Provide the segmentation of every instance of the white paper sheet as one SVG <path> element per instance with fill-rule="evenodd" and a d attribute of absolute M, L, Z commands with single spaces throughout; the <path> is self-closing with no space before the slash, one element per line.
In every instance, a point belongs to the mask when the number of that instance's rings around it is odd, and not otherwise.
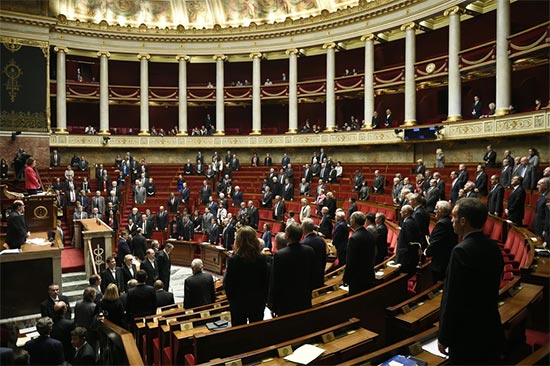
<path fill-rule="evenodd" d="M 449 357 L 445 355 L 440 352 L 438 348 L 438 340 L 439 339 L 435 338 L 430 341 L 425 343 L 422 345 L 422 349 L 434 355 L 444 358 L 448 358 Z"/>
<path fill-rule="evenodd" d="M 308 344 L 304 344 L 293 352 L 291 355 L 284 357 L 285 360 L 292 362 L 306 365 L 313 361 L 321 355 L 325 351 L 318 347 Z"/>

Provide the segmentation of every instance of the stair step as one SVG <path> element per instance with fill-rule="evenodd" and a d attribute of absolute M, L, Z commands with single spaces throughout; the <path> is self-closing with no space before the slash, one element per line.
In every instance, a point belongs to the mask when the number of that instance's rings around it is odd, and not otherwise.
<path fill-rule="evenodd" d="M 78 280 L 76 281 L 69 281 L 71 282 L 64 281 L 63 284 L 63 293 L 71 292 L 74 291 L 80 291 L 80 293 L 89 285 L 89 281 L 87 280 Z"/>
<path fill-rule="evenodd" d="M 72 272 L 68 273 L 63 273 L 62 275 L 62 279 L 63 283 L 66 283 L 75 281 L 79 281 L 83 280 L 87 281 L 88 279 L 86 272 Z"/>

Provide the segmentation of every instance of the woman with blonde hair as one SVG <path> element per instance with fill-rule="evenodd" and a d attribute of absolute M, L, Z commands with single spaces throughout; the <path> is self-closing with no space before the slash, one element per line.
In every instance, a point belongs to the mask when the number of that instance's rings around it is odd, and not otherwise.
<path fill-rule="evenodd" d="M 263 316 L 267 297 L 269 278 L 266 258 L 261 253 L 256 232 L 251 226 L 243 226 L 236 234 L 235 245 L 235 251 L 228 261 L 227 269 L 224 278 L 224 286 L 230 307 L 232 325 L 240 325 L 263 320 Z"/>
<path fill-rule="evenodd" d="M 120 299 L 118 287 L 114 283 L 110 283 L 106 288 L 98 307 L 96 307 L 96 311 L 98 314 L 103 313 L 103 316 L 108 320 L 124 328 L 124 307 Z"/>
<path fill-rule="evenodd" d="M 441 148 L 437 148 L 436 150 L 435 163 L 435 167 L 438 168 L 444 168 L 445 161 L 445 157 L 442 149 Z"/>
<path fill-rule="evenodd" d="M 301 200 L 302 206 L 300 212 L 300 222 L 301 222 L 306 218 L 310 217 L 311 209 L 311 208 L 307 199 L 306 198 L 302 198 Z"/>

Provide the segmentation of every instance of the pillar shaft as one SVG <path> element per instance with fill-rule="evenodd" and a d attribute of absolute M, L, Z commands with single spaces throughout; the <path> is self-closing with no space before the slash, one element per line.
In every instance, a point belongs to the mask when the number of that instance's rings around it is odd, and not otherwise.
<path fill-rule="evenodd" d="M 416 124 L 416 93 L 415 70 L 415 28 L 414 23 L 404 26 L 406 34 L 405 49 L 405 113 L 404 124 L 410 126 Z"/>
<path fill-rule="evenodd" d="M 100 57 L 100 119 L 99 134 L 109 134 L 109 89 L 108 66 L 108 53 L 104 52 L 99 53 Z"/>
<path fill-rule="evenodd" d="M 255 53 L 251 55 L 253 62 L 252 89 L 252 133 L 261 133 L 261 54 Z"/>
<path fill-rule="evenodd" d="M 288 133 L 296 133 L 298 130 L 298 108 L 297 87 L 298 77 L 297 56 L 298 50 L 291 50 L 287 52 L 289 56 L 289 112 Z"/>
<path fill-rule="evenodd" d="M 187 134 L 188 127 L 187 114 L 187 62 L 189 58 L 186 56 L 178 56 L 178 63 L 179 66 L 178 71 L 178 124 L 179 134 L 183 135 Z"/>
<path fill-rule="evenodd" d="M 364 38 L 365 44 L 365 54 L 364 77 L 364 114 L 365 128 L 368 129 L 372 128 L 371 123 L 375 108 L 374 83 L 374 37 L 371 35 L 369 35 Z"/>
<path fill-rule="evenodd" d="M 57 53 L 57 60 L 56 58 L 57 65 L 56 76 L 57 74 L 56 93 L 56 120 L 57 128 L 56 132 L 61 133 L 66 133 L 67 131 L 66 92 L 66 49 L 56 47 L 55 50 Z"/>
<path fill-rule="evenodd" d="M 336 108 L 335 93 L 335 51 L 335 45 L 331 44 L 326 47 L 327 51 L 327 56 L 326 60 L 327 64 L 326 77 L 326 131 L 333 131 L 335 126 L 335 112 Z"/>
<path fill-rule="evenodd" d="M 497 5 L 496 55 L 496 115 L 503 115 L 508 114 L 509 110 L 508 109 L 511 103 L 511 65 L 508 53 L 508 38 L 510 34 L 510 5 L 509 0 L 498 0 Z"/>
<path fill-rule="evenodd" d="M 448 13 L 449 19 L 449 45 L 448 68 L 448 121 L 456 121 L 462 119 L 461 112 L 461 108 L 462 104 L 461 99 L 461 81 L 459 65 L 460 40 L 461 38 L 460 17 L 459 8 L 457 7 Z"/>
<path fill-rule="evenodd" d="M 140 59 L 140 135 L 149 135 L 149 107 L 148 88 L 149 84 L 148 77 L 148 55 L 139 55 Z"/>
<path fill-rule="evenodd" d="M 216 134 L 224 134 L 224 64 L 225 56 L 216 56 Z"/>

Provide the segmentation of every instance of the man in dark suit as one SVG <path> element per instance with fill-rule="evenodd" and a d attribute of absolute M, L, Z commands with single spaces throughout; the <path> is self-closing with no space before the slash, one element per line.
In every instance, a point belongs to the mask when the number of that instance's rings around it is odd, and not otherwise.
<path fill-rule="evenodd" d="M 483 157 L 483 161 L 485 162 L 485 166 L 488 168 L 494 168 L 496 165 L 496 161 L 497 153 L 493 150 L 492 145 L 487 145 L 487 150 Z"/>
<path fill-rule="evenodd" d="M 142 261 L 140 269 L 143 269 L 147 273 L 147 277 L 146 284 L 150 286 L 157 280 L 159 275 L 157 262 L 155 258 L 155 252 L 152 248 L 148 248 L 146 252 L 146 258 Z"/>
<path fill-rule="evenodd" d="M 374 195 L 375 194 L 383 194 L 384 192 L 384 177 L 381 175 L 379 170 L 375 170 L 375 174 L 372 186 Z M 354 188 L 357 192 L 360 189 L 361 183 L 356 189 L 355 180 L 354 183 Z"/>
<path fill-rule="evenodd" d="M 378 264 L 384 261 L 386 256 L 388 255 L 388 244 L 387 240 L 388 236 L 388 229 L 385 223 L 386 218 L 385 214 L 381 212 L 377 212 L 375 216 L 376 232 L 376 251 L 375 264 Z"/>
<path fill-rule="evenodd" d="M 270 298 L 271 309 L 278 315 L 283 315 L 302 310 L 311 308 L 312 291 L 314 287 L 314 279 L 317 275 L 317 268 L 314 250 L 311 247 L 299 244 L 302 236 L 302 230 L 300 226 L 295 224 L 289 224 L 285 230 L 285 236 L 288 243 L 287 247 L 281 249 L 274 254 L 272 268 L 272 284 L 270 293 L 271 299 Z"/>
<path fill-rule="evenodd" d="M 61 365 L 64 361 L 64 352 L 62 343 L 56 339 L 50 338 L 50 334 L 54 323 L 50 317 L 43 317 L 37 320 L 36 327 L 40 336 L 27 342 L 24 347 L 31 357 L 31 365 Z"/>
<path fill-rule="evenodd" d="M 522 184 L 523 178 L 517 175 L 512 178 L 511 183 L 513 190 L 508 199 L 508 204 L 505 212 L 507 216 L 507 219 L 511 221 L 517 225 L 521 226 L 523 222 L 525 207 L 526 193 Z"/>
<path fill-rule="evenodd" d="M 500 180 L 503 187 L 508 188 L 510 185 L 512 174 L 513 168 L 509 165 L 509 161 L 508 159 L 504 159 L 502 163 L 503 163 L 501 171 L 501 176 Z"/>
<path fill-rule="evenodd" d="M 488 194 L 487 201 L 488 213 L 496 216 L 501 217 L 503 212 L 503 205 L 504 187 L 500 184 L 498 175 L 492 175 L 490 181 L 491 179 L 491 186 L 490 190 Z"/>
<path fill-rule="evenodd" d="M 71 363 L 73 365 L 96 365 L 96 356 L 95 352 L 93 348 L 87 341 L 87 330 L 82 327 L 76 327 L 71 333 L 71 342 L 73 346 L 76 350 L 74 357 Z"/>
<path fill-rule="evenodd" d="M 429 228 L 430 218 L 429 213 L 425 210 L 424 205 L 425 199 L 419 193 L 415 193 L 410 196 L 410 204 L 413 208 L 413 212 L 412 216 L 415 221 L 417 225 L 421 235 L 421 239 L 422 249 L 425 249 L 427 245 L 426 236 L 429 236 Z"/>
<path fill-rule="evenodd" d="M 431 179 L 429 185 L 430 183 L 430 185 L 425 194 L 426 200 L 426 211 L 430 213 L 433 213 L 435 208 L 436 203 L 440 200 L 440 192 L 436 185 L 437 183 L 436 179 Z"/>
<path fill-rule="evenodd" d="M 269 153 L 267 153 L 265 158 L 264 161 L 264 165 L 268 167 L 270 167 L 274 164 L 272 164 L 272 159 Z"/>
<path fill-rule="evenodd" d="M 451 181 L 451 185 L 450 200 L 453 205 L 458 199 L 458 194 L 461 188 L 460 183 L 458 179 L 458 174 L 454 171 L 453 170 L 450 174 Z"/>
<path fill-rule="evenodd" d="M 232 215 L 233 214 L 229 213 L 227 219 L 226 217 L 224 228 L 222 231 L 222 244 L 226 249 L 227 250 L 233 250 L 233 245 L 235 241 L 236 227 L 236 220 L 234 220 Z"/>
<path fill-rule="evenodd" d="M 313 288 L 318 288 L 324 286 L 324 276 L 326 264 L 326 253 L 327 253 L 325 240 L 314 233 L 314 221 L 310 218 L 305 218 L 302 223 L 302 228 L 304 237 L 300 244 L 311 247 L 314 250 L 315 256 L 316 275 L 313 279 Z"/>
<path fill-rule="evenodd" d="M 304 169 L 302 174 L 302 178 L 305 178 L 305 180 L 307 183 L 311 183 L 312 177 L 312 172 L 309 164 L 306 163 L 304 166 Z"/>
<path fill-rule="evenodd" d="M 7 233 L 5 245 L 11 249 L 20 249 L 21 245 L 25 243 L 26 240 L 30 235 L 24 216 L 25 208 L 23 201 L 19 200 L 15 200 L 13 204 L 13 209 L 8 217 L 7 222 Z"/>
<path fill-rule="evenodd" d="M 122 266 L 123 265 L 125 260 L 125 256 L 129 254 L 132 254 L 132 251 L 130 247 L 129 239 L 129 235 L 128 231 L 124 230 L 123 230 L 119 238 L 117 250 L 117 261 L 118 265 Z"/>
<path fill-rule="evenodd" d="M 478 165 L 477 168 L 475 184 L 475 192 L 479 193 L 482 196 L 487 196 L 488 193 L 487 188 L 488 181 L 488 177 L 485 171 L 485 167 L 482 165 Z"/>
<path fill-rule="evenodd" d="M 415 175 L 420 174 L 424 175 L 425 173 L 425 166 L 422 159 L 418 159 L 417 161 L 417 165 L 414 171 L 414 173 Z"/>
<path fill-rule="evenodd" d="M 234 189 L 231 194 L 232 200 L 232 206 L 235 207 L 240 207 L 241 202 L 243 202 L 243 194 L 240 189 L 240 186 L 235 186 Z"/>
<path fill-rule="evenodd" d="M 422 235 L 416 222 L 412 216 L 413 212 L 412 206 L 408 205 L 404 205 L 401 209 L 401 216 L 403 220 L 397 242 L 396 262 L 401 265 L 402 271 L 411 275 L 415 273 L 419 260 L 419 253 L 421 249 Z"/>
<path fill-rule="evenodd" d="M 430 235 L 429 245 L 425 251 L 425 255 L 432 258 L 430 266 L 434 283 L 444 279 L 447 267 L 453 247 L 457 244 L 458 239 L 453 229 L 450 214 L 451 216 L 451 206 L 449 202 L 445 201 L 440 201 L 436 204 L 435 213 L 436 217 L 438 220 Z"/>
<path fill-rule="evenodd" d="M 163 231 L 167 229 L 168 228 L 169 216 L 167 211 L 165 210 L 164 206 L 159 206 L 159 211 L 156 215 L 156 230 L 159 231 Z"/>
<path fill-rule="evenodd" d="M 294 196 L 294 190 L 293 185 L 291 182 L 290 178 L 286 177 L 288 178 L 285 178 L 285 183 L 283 187 L 283 199 L 286 201 L 292 201 Z"/>
<path fill-rule="evenodd" d="M 109 284 L 114 283 L 117 287 L 119 292 L 124 292 L 124 277 L 121 268 L 116 267 L 116 260 L 114 256 L 110 256 L 106 258 L 107 268 L 101 272 L 101 292 L 105 294 L 105 290 Z"/>
<path fill-rule="evenodd" d="M 40 304 L 41 314 L 42 317 L 48 317 L 55 320 L 57 319 L 55 311 L 54 306 L 57 302 L 62 301 L 67 305 L 67 310 L 65 314 L 65 319 L 71 319 L 71 310 L 70 303 L 68 297 L 60 294 L 59 285 L 55 284 L 51 284 L 48 288 L 48 293 L 49 297 L 44 301 Z"/>
<path fill-rule="evenodd" d="M 442 178 L 441 180 L 441 175 L 439 172 L 435 172 L 433 175 L 434 179 L 436 179 L 436 187 L 439 189 L 440 193 L 440 200 L 445 200 L 445 182 Z"/>
<path fill-rule="evenodd" d="M 71 361 L 74 355 L 74 349 L 71 344 L 71 332 L 75 327 L 73 320 L 67 319 L 66 320 L 65 315 L 67 310 L 67 306 L 64 302 L 60 301 L 54 305 L 54 310 L 56 314 L 57 319 L 58 320 L 54 322 L 51 333 L 51 337 L 58 340 L 62 343 L 64 351 L 64 356 L 66 361 Z"/>
<path fill-rule="evenodd" d="M 279 221 L 283 221 L 285 212 L 286 212 L 286 208 L 285 204 L 280 195 L 275 196 L 275 202 L 273 206 L 273 219 Z"/>
<path fill-rule="evenodd" d="M 216 301 L 215 294 L 215 290 L 213 276 L 210 274 L 203 272 L 203 264 L 202 260 L 196 258 L 191 262 L 191 267 L 193 274 L 185 279 L 184 286 L 184 308 L 188 309 L 212 303 Z"/>
<path fill-rule="evenodd" d="M 465 184 L 469 181 L 469 175 L 466 169 L 466 165 L 464 164 L 459 164 L 459 169 L 457 179 L 458 179 L 459 189 L 460 189 L 464 188 Z"/>
<path fill-rule="evenodd" d="M 174 304 L 175 303 L 174 298 L 174 294 L 164 289 L 165 286 L 161 280 L 156 280 L 153 286 L 156 292 L 156 295 L 157 307 L 161 307 Z"/>
<path fill-rule="evenodd" d="M 549 197 L 550 199 L 550 178 L 543 178 L 538 181 L 537 185 L 537 189 L 540 194 L 535 205 L 534 229 L 534 233 L 541 237 L 545 240 L 545 234 L 544 236 L 546 230 L 545 226 L 547 226 L 550 219 L 548 216 L 548 211 L 546 206 L 546 202 Z"/>
<path fill-rule="evenodd" d="M 136 280 L 139 282 L 137 286 L 128 290 L 127 300 L 126 301 L 127 318 L 131 323 L 137 317 L 141 317 L 154 314 L 157 308 L 156 301 L 156 293 L 152 286 L 150 286 L 145 283 L 147 279 L 147 273 L 143 270 L 139 270 L 136 276 Z"/>
<path fill-rule="evenodd" d="M 283 156 L 283 158 L 281 160 L 281 166 L 284 168 L 282 169 L 286 169 L 289 163 L 290 163 L 290 159 L 287 154 L 288 153 L 284 153 Z"/>
<path fill-rule="evenodd" d="M 258 208 L 255 207 L 253 201 L 250 200 L 248 203 L 247 218 L 248 216 L 248 225 L 256 229 L 258 228 L 259 216 Z"/>
<path fill-rule="evenodd" d="M 146 238 L 142 235 L 142 229 L 138 228 L 136 232 L 136 234 L 132 239 L 132 245 L 133 255 L 137 257 L 138 259 L 143 260 L 145 259 L 147 244 Z"/>
<path fill-rule="evenodd" d="M 270 187 L 266 185 L 265 192 L 260 202 L 260 206 L 264 208 L 272 208 L 273 193 L 271 191 Z"/>
<path fill-rule="evenodd" d="M 350 295 L 358 293 L 371 288 L 374 284 L 375 277 L 374 270 L 375 252 L 376 240 L 373 234 L 364 227 L 366 219 L 365 214 L 360 211 L 355 211 L 350 218 L 350 226 L 353 232 L 352 236 L 349 238 L 347 251 L 346 268 L 343 277 L 343 282 L 349 285 L 349 291 Z"/>
<path fill-rule="evenodd" d="M 338 268 L 346 264 L 346 257 L 348 241 L 349 232 L 348 225 L 345 218 L 345 214 L 343 210 L 337 211 L 335 216 L 336 222 L 332 234 L 332 244 L 336 247 L 338 259 Z"/>
<path fill-rule="evenodd" d="M 332 220 L 330 216 L 328 208 L 326 206 L 321 209 L 321 220 L 319 224 L 318 231 L 321 234 L 327 239 L 331 239 L 332 231 L 333 229 Z"/>
<path fill-rule="evenodd" d="M 60 167 L 61 165 L 61 157 L 57 150 L 53 150 L 53 151 L 50 158 L 50 167 Z"/>
<path fill-rule="evenodd" d="M 208 186 L 207 180 L 204 180 L 200 190 L 200 195 L 201 203 L 205 205 L 208 203 L 209 199 L 209 198 L 212 194 L 212 188 L 209 184 Z"/>
<path fill-rule="evenodd" d="M 123 290 L 124 292 L 128 292 L 128 281 L 133 280 L 131 279 L 136 279 L 137 273 L 137 269 L 136 265 L 132 263 L 134 259 L 133 255 L 129 254 L 128 254 L 124 257 L 123 262 L 122 268 L 123 280 Z"/>
<path fill-rule="evenodd" d="M 464 198 L 459 201 L 452 211 L 454 233 L 464 238 L 452 251 L 442 296 L 438 339 L 440 352 L 450 355 L 450 362 L 455 365 L 476 364 L 499 364 L 499 358 L 504 342 L 504 334 L 498 309 L 499 289 L 503 267 L 502 253 L 496 243 L 481 233 L 487 217 L 487 209 L 479 199 Z"/>
<path fill-rule="evenodd" d="M 164 290 L 168 291 L 170 282 L 171 266 L 171 261 L 170 256 L 172 251 L 174 247 L 172 243 L 167 243 L 162 250 L 156 253 L 156 260 L 158 271 L 158 279 L 162 281 L 164 285 Z"/>
<path fill-rule="evenodd" d="M 472 118 L 477 119 L 481 117 L 482 113 L 482 104 L 479 97 L 476 94 L 474 97 L 474 103 L 472 109 L 472 114 L 471 112 Z"/>
<path fill-rule="evenodd" d="M 180 200 L 183 205 L 186 206 L 189 204 L 190 192 L 190 190 L 187 185 L 187 182 L 183 182 L 183 187 L 180 192 Z M 201 195 L 202 193 L 202 188 L 201 190 Z M 205 198 L 208 199 L 208 198 L 209 197 Z"/>

